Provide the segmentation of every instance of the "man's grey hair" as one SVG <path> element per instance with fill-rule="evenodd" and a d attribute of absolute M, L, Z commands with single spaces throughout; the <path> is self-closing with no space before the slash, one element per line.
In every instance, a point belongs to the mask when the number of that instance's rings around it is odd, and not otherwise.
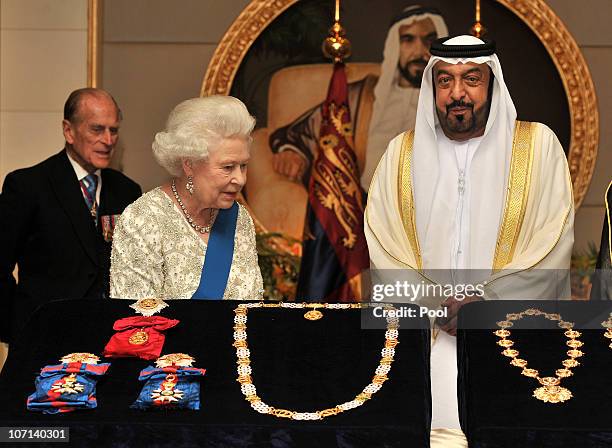
<path fill-rule="evenodd" d="M 215 150 L 225 138 L 243 138 L 250 141 L 250 136 L 255 124 L 255 119 L 249 113 L 243 102 L 236 98 L 229 96 L 214 95 L 206 97 L 189 99 L 180 103 L 173 109 L 168 118 L 165 130 L 156 134 L 152 147 L 154 156 L 158 163 L 173 176 L 180 176 L 182 172 L 182 160 L 188 160 L 200 161 L 208 159 L 210 152 Z"/>
<path fill-rule="evenodd" d="M 64 105 L 64 109 L 63 118 L 72 123 L 78 123 L 81 119 L 81 103 L 84 98 L 88 96 L 98 97 L 96 98 L 104 97 L 108 97 L 114 104 L 116 108 L 118 120 L 122 121 L 123 117 L 122 112 L 113 96 L 108 92 L 102 89 L 89 87 L 77 89 L 71 92 Z"/>

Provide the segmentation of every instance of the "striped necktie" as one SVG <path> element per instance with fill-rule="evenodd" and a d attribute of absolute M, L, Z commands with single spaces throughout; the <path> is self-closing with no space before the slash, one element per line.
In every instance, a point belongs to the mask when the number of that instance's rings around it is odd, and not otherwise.
<path fill-rule="evenodd" d="M 88 175 L 80 181 L 81 188 L 87 205 L 93 219 L 97 222 L 97 215 L 96 192 L 98 183 L 98 179 L 97 175 L 92 173 Z"/>

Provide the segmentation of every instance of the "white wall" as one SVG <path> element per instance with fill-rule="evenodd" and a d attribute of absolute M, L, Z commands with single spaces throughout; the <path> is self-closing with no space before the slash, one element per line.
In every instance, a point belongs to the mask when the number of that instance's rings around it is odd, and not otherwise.
<path fill-rule="evenodd" d="M 64 142 L 61 131 L 62 110 L 65 99 L 72 90 L 85 86 L 87 79 L 87 0 L 0 0 L 0 183 L 8 172 L 18 168 L 32 165 L 53 154 L 63 147 Z"/>
<path fill-rule="evenodd" d="M 225 32 L 249 1 L 245 0 L 142 0 L 105 0 L 102 87 L 110 91 L 119 103 L 124 113 L 120 141 L 119 152 L 115 165 L 121 168 L 147 191 L 164 182 L 168 175 L 154 160 L 151 153 L 151 146 L 155 133 L 163 129 L 168 114 L 172 108 L 182 100 L 198 96 L 206 69 L 215 49 Z M 141 17 L 146 13 L 146 21 Z"/>

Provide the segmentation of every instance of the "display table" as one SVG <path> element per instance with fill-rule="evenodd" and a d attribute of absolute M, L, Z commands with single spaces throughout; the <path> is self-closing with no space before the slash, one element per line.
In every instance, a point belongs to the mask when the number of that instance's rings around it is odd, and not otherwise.
<path fill-rule="evenodd" d="M 256 413 L 245 400 L 237 380 L 235 350 L 232 346 L 234 310 L 238 302 L 174 301 L 158 315 L 180 320 L 180 325 L 167 331 L 163 354 L 181 352 L 195 356 L 194 366 L 208 370 L 202 382 L 200 411 L 141 411 L 130 409 L 142 386 L 138 379 L 139 372 L 153 362 L 137 359 L 101 359 L 111 364 L 108 374 L 99 381 L 97 389 L 98 408 L 57 415 L 44 415 L 26 410 L 26 398 L 34 389 L 34 381 L 42 366 L 58 363 L 59 357 L 72 352 L 90 352 L 99 355 L 113 333 L 112 324 L 117 319 L 135 314 L 126 300 L 60 301 L 50 303 L 38 310 L 9 352 L 9 357 L 0 378 L 0 426 L 69 426 L 71 446 L 98 446 L 302 447 L 428 447 L 431 406 L 429 374 L 429 329 L 401 329 L 392 368 L 381 390 L 361 407 L 317 422 L 293 421 Z M 255 386 L 261 399 L 272 406 L 301 411 L 324 409 L 353 399 L 371 380 L 380 359 L 385 330 L 361 329 L 360 310 L 325 310 L 322 320 L 310 321 L 303 318 L 304 310 L 268 308 L 249 310 L 247 332 Z"/>
<path fill-rule="evenodd" d="M 600 325 L 612 309 L 612 303 L 528 301 L 479 301 L 465 306 L 460 311 L 458 336 L 459 402 L 461 424 L 471 447 L 487 448 L 500 447 L 544 448 L 549 447 L 612 447 L 612 350 L 607 346 L 611 341 L 603 336 L 604 330 Z M 511 358 L 501 355 L 503 348 L 495 343 L 500 339 L 492 333 L 497 327 L 495 322 L 505 320 L 506 313 L 518 313 L 528 308 L 536 308 L 548 313 L 559 313 L 564 320 L 575 322 L 575 330 L 581 331 L 584 356 L 577 358 L 581 365 L 572 369 L 574 375 L 561 381 L 561 385 L 572 392 L 574 398 L 562 403 L 545 403 L 531 396 L 539 385 L 536 379 L 521 375 L 521 368 L 510 365 Z M 520 357 L 528 361 L 528 367 L 539 370 L 542 376 L 555 376 L 555 370 L 562 368 L 561 362 L 567 358 L 567 339 L 554 323 L 543 318 L 528 317 L 514 322 L 514 326 L 509 328 L 514 346 L 520 353 Z"/>

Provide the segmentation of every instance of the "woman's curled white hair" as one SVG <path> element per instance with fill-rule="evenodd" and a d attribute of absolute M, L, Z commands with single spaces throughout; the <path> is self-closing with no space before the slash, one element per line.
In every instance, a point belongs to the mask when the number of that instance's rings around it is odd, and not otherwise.
<path fill-rule="evenodd" d="M 204 160 L 208 158 L 210 150 L 219 145 L 223 139 L 237 137 L 249 139 L 255 124 L 255 120 L 249 113 L 245 105 L 239 99 L 229 96 L 215 95 L 211 96 L 191 99 L 182 102 L 173 109 L 168 118 L 165 130 L 156 134 L 152 147 L 154 156 L 158 163 L 174 176 L 180 176 L 182 172 L 182 160 Z"/>

